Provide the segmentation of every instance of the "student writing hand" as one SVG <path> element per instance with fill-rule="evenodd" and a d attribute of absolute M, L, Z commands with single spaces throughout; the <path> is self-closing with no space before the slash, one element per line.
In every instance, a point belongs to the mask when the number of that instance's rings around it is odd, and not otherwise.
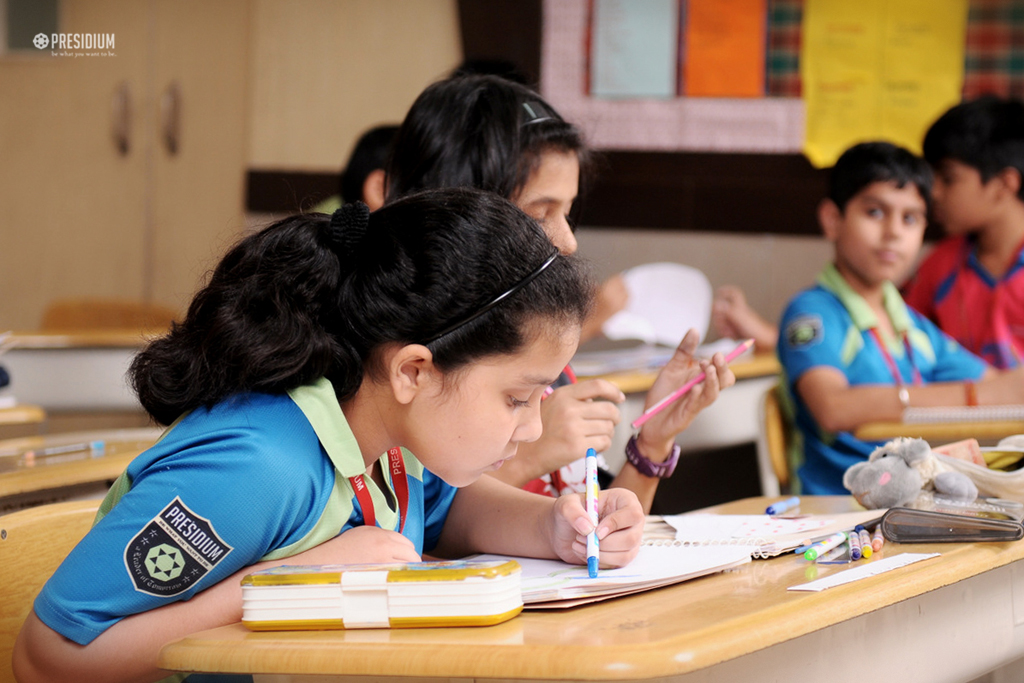
<path fill-rule="evenodd" d="M 601 491 L 599 495 L 599 520 L 597 530 L 600 547 L 600 567 L 620 567 L 626 565 L 636 557 L 643 536 L 644 514 L 636 495 L 629 490 L 615 488 Z M 553 548 L 558 556 L 565 561 L 574 564 L 586 564 L 586 537 L 594 528 L 585 510 L 583 494 L 562 496 L 556 500 L 554 508 L 554 521 Z"/>
<path fill-rule="evenodd" d="M 582 381 L 577 384 L 560 387 L 541 402 L 541 416 L 544 431 L 537 441 L 519 444 L 517 455 L 494 474 L 507 483 L 520 487 L 533 479 L 556 470 L 582 457 L 590 447 L 601 453 L 610 447 L 616 423 L 622 418 L 616 404 L 625 400 L 624 394 L 609 381 L 596 379 Z"/>
<path fill-rule="evenodd" d="M 716 400 L 721 389 L 731 386 L 735 383 L 735 376 L 727 365 L 723 354 L 717 352 L 711 360 L 697 360 L 693 357 L 699 342 L 699 333 L 692 328 L 686 334 L 672 357 L 660 372 L 646 397 L 645 410 L 649 408 L 699 374 L 705 371 L 706 379 L 696 385 L 688 392 L 645 423 L 637 440 L 637 445 L 642 454 L 656 461 L 662 461 L 668 454 L 677 435 L 689 426 L 698 413 Z"/>
<path fill-rule="evenodd" d="M 374 526 L 359 526 L 347 530 L 322 544 L 288 559 L 290 564 L 332 564 L 355 563 L 417 562 L 421 560 L 412 542 L 397 532 Z"/>

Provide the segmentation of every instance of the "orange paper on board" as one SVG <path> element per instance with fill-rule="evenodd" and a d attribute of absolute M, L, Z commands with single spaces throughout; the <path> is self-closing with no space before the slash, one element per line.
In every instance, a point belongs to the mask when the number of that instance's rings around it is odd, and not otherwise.
<path fill-rule="evenodd" d="M 713 2 L 690 2 L 686 4 L 686 23 L 684 43 L 683 91 L 686 96 L 702 97 L 762 97 L 765 93 L 765 49 L 767 13 L 766 0 L 717 0 Z"/>

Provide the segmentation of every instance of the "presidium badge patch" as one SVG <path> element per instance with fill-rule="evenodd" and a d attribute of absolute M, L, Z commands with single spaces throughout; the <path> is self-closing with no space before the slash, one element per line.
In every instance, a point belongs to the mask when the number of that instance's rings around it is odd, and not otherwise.
<path fill-rule="evenodd" d="M 188 590 L 233 550 L 218 536 L 209 520 L 195 515 L 177 496 L 169 505 L 146 525 L 126 546 L 124 559 L 128 571 L 138 591 L 160 597 L 176 596 Z"/>
<path fill-rule="evenodd" d="M 823 326 L 821 318 L 816 315 L 803 315 L 793 320 L 787 327 L 785 331 L 785 338 L 790 347 L 794 348 L 819 343 L 823 337 Z"/>

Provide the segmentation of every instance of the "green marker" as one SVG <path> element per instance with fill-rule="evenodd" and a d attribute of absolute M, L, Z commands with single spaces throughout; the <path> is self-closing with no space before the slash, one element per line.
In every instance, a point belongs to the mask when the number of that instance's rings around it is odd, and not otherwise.
<path fill-rule="evenodd" d="M 814 543 L 804 554 L 805 559 L 809 561 L 816 561 L 818 557 L 847 540 L 847 536 L 845 532 L 838 532 L 821 541 Z"/>

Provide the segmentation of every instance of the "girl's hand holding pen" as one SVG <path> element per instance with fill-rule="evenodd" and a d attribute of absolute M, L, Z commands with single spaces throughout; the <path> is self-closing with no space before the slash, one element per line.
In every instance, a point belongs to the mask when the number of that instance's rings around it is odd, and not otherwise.
<path fill-rule="evenodd" d="M 643 510 L 635 494 L 625 489 L 612 488 L 600 492 L 598 500 L 599 506 L 599 522 L 597 526 L 597 534 L 600 541 L 600 566 L 604 568 L 625 566 L 637 556 L 642 539 L 645 519 Z M 564 495 L 556 500 L 553 515 L 553 548 L 558 557 L 569 563 L 585 565 L 587 560 L 587 537 L 594 529 L 586 511 L 583 495 Z"/>
<path fill-rule="evenodd" d="M 659 373 L 646 397 L 645 412 L 704 371 L 706 378 L 697 384 L 684 395 L 645 422 L 636 443 L 643 454 L 653 460 L 663 460 L 671 449 L 677 435 L 688 427 L 698 413 L 716 400 L 721 390 L 735 384 L 735 376 L 728 366 L 724 355 L 718 352 L 709 360 L 697 360 L 694 356 L 701 336 L 694 328 L 686 334 L 672 357 Z"/>

